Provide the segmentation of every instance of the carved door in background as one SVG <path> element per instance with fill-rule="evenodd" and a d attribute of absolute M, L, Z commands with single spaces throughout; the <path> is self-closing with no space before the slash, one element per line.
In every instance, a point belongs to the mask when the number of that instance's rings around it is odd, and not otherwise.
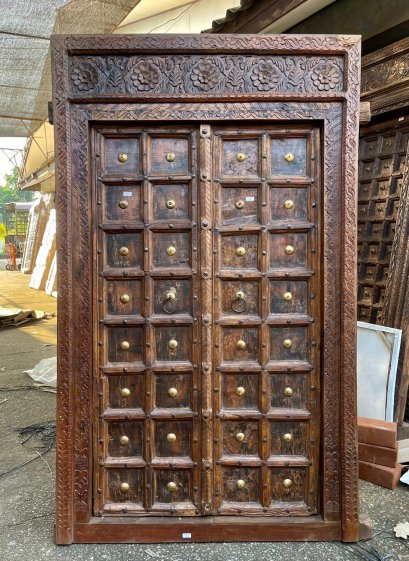
<path fill-rule="evenodd" d="M 203 125 L 199 126 L 151 127 L 95 127 L 92 138 L 95 167 L 93 190 L 96 253 L 95 346 L 94 515 L 206 515 L 210 514 L 275 515 L 307 515 L 319 512 L 318 480 L 320 420 L 320 217 L 319 131 L 311 126 L 232 127 Z"/>

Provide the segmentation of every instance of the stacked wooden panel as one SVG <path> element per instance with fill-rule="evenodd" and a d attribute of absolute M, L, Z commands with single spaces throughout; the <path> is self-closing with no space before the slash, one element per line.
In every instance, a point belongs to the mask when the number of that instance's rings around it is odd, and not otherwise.
<path fill-rule="evenodd" d="M 393 244 L 402 189 L 405 181 L 404 170 L 409 134 L 409 125 L 404 120 L 401 125 L 397 120 L 366 127 L 361 130 L 359 173 L 358 240 L 358 320 L 373 323 L 382 323 L 386 283 L 388 278 Z"/>
<path fill-rule="evenodd" d="M 395 489 L 398 484 L 401 473 L 401 465 L 397 463 L 398 454 L 397 435 L 397 423 L 360 417 L 358 419 L 358 447 L 359 469 L 359 477 L 363 479 L 390 489 Z"/>

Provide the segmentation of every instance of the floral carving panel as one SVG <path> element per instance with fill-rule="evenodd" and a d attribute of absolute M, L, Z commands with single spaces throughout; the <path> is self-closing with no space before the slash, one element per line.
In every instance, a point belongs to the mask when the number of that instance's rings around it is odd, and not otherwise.
<path fill-rule="evenodd" d="M 140 94 L 175 96 L 186 95 L 236 94 L 291 93 L 313 93 L 338 92 L 344 90 L 344 57 L 332 57 L 262 56 L 258 57 L 242 55 L 198 56 L 172 55 L 174 56 L 101 56 L 97 57 L 75 56 L 71 58 L 69 75 L 72 95 L 108 96 L 114 94 Z"/>

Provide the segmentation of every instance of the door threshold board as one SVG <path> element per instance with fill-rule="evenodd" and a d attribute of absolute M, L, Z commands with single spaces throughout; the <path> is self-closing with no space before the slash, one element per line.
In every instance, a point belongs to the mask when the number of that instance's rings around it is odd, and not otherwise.
<path fill-rule="evenodd" d="M 155 543 L 178 542 L 203 542 L 264 541 L 331 541 L 341 539 L 341 522 L 324 522 L 321 516 L 299 517 L 280 517 L 208 516 L 200 518 L 192 517 L 157 517 L 153 518 L 141 517 L 108 517 L 92 517 L 89 523 L 76 524 L 74 530 L 74 542 L 79 543 Z"/>

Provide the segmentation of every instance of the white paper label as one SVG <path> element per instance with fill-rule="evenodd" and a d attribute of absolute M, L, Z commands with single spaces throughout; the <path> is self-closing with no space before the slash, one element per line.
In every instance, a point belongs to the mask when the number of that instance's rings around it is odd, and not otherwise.
<path fill-rule="evenodd" d="M 255 198 L 254 196 L 246 196 L 245 198 L 246 202 L 254 202 Z"/>
<path fill-rule="evenodd" d="M 190 539 L 192 536 L 192 534 L 190 533 L 183 533 L 182 536 L 183 539 Z"/>
<path fill-rule="evenodd" d="M 132 197 L 133 193 L 129 191 L 125 191 L 127 192 L 123 192 L 123 196 L 126 197 Z"/>

